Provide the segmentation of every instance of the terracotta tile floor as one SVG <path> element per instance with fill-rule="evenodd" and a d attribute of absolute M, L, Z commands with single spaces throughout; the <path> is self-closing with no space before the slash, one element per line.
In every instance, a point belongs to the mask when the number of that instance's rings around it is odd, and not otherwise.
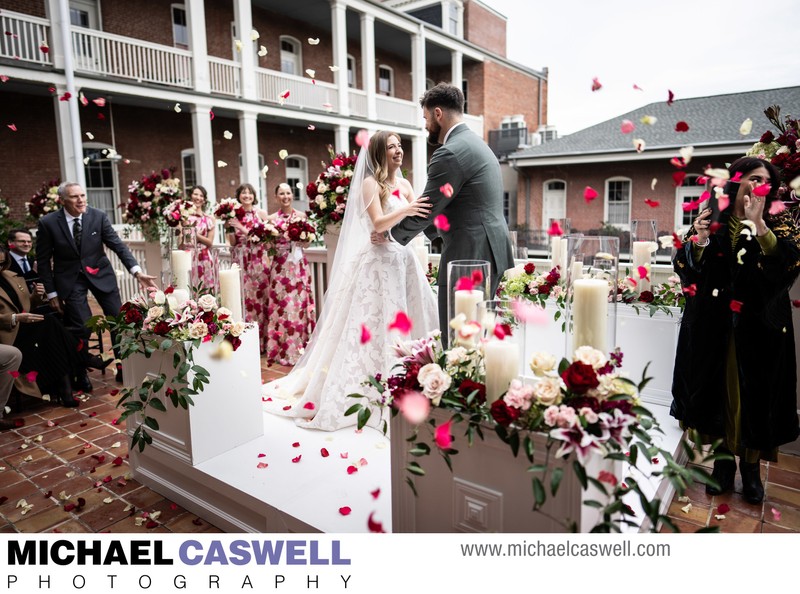
<path fill-rule="evenodd" d="M 95 390 L 76 410 L 32 399 L 9 403 L 14 410 L 10 418 L 24 418 L 26 426 L 0 433 L 0 530 L 1 532 L 221 532 L 218 528 L 130 478 L 127 456 L 128 448 L 124 428 L 115 424 L 117 396 L 110 393 L 117 387 L 112 368 L 104 375 L 96 371 L 90 374 Z M 737 476 L 735 492 L 715 497 L 707 496 L 702 485 L 694 485 L 687 493 L 692 506 L 688 513 L 681 511 L 687 502 L 672 501 L 668 514 L 683 532 L 692 532 L 704 526 L 718 526 L 722 532 L 800 532 L 800 456 L 781 455 L 778 464 L 762 464 L 762 477 L 765 481 L 766 497 L 762 505 L 749 505 L 741 497 L 741 479 Z M 284 375 L 289 368 L 277 366 L 269 368 L 262 360 L 262 379 L 269 380 Z M 714 516 L 722 502 L 730 507 L 723 520 L 716 520 Z"/>

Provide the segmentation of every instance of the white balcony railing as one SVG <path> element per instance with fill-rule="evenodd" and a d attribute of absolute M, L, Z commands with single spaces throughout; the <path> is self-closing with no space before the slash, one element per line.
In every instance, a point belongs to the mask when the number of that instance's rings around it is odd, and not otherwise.
<path fill-rule="evenodd" d="M 336 86 L 330 83 L 316 81 L 316 84 L 310 79 L 265 69 L 256 68 L 258 95 L 259 100 L 271 103 L 281 103 L 282 96 L 289 90 L 289 96 L 282 101 L 288 106 L 303 109 L 308 109 L 338 111 L 338 99 Z"/>
<path fill-rule="evenodd" d="M 0 15 L 0 28 L 2 32 L 0 40 L 0 57 L 47 65 L 51 64 L 50 54 L 42 51 L 41 47 L 43 43 L 48 43 L 49 20 L 13 12 L 4 9 Z"/>
<path fill-rule="evenodd" d="M 376 96 L 377 120 L 382 121 L 414 126 L 418 126 L 421 124 L 422 114 L 418 104 L 413 102 L 385 96 Z"/>
<path fill-rule="evenodd" d="M 99 31 L 73 27 L 71 31 L 72 45 L 76 71 L 133 79 L 139 82 L 149 82 L 185 88 L 192 88 L 192 52 Z"/>
<path fill-rule="evenodd" d="M 367 106 L 367 96 L 364 90 L 349 89 L 348 93 L 350 114 L 351 116 L 360 117 L 367 117 L 368 113 Z"/>
<path fill-rule="evenodd" d="M 240 93 L 240 84 L 241 66 L 239 62 L 213 57 L 209 57 L 210 83 L 211 91 L 214 92 L 238 97 Z"/>

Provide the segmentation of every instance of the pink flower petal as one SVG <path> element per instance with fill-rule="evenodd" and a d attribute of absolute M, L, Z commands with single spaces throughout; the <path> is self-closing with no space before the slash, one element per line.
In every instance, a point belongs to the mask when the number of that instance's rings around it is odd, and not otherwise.
<path fill-rule="evenodd" d="M 369 329 L 365 324 L 361 324 L 361 333 L 360 342 L 362 345 L 368 343 L 371 339 L 371 333 Z"/>
<path fill-rule="evenodd" d="M 359 459 L 358 466 L 361 467 L 368 465 L 368 461 L 364 458 L 363 457 Z"/>
<path fill-rule="evenodd" d="M 340 458 L 345 459 L 347 459 L 349 455 L 349 453 L 347 452 L 344 452 L 340 453 Z"/>
<path fill-rule="evenodd" d="M 774 200 L 770 206 L 769 211 L 768 211 L 770 215 L 774 215 L 778 214 L 786 209 L 785 205 L 782 201 L 778 200 Z"/>
<path fill-rule="evenodd" d="M 673 184 L 675 187 L 682 186 L 686 177 L 686 171 L 677 171 L 672 173 Z"/>
<path fill-rule="evenodd" d="M 772 514 L 775 521 L 780 521 L 781 519 L 781 512 L 773 507 L 770 510 Z"/>
<path fill-rule="evenodd" d="M 755 196 L 762 197 L 766 196 L 770 193 L 771 189 L 771 184 L 763 184 L 755 187 L 752 191 Z"/>
<path fill-rule="evenodd" d="M 212 122 L 215 118 L 215 115 L 212 109 L 211 111 L 210 109 L 209 113 L 210 119 Z"/>
<path fill-rule="evenodd" d="M 439 214 L 434 219 L 434 226 L 438 229 L 442 231 L 446 232 L 450 230 L 450 225 L 448 220 L 445 215 Z"/>
<path fill-rule="evenodd" d="M 453 188 L 451 184 L 450 183 L 446 183 L 440 187 L 440 191 L 445 197 L 450 198 L 453 196 Z"/>
<path fill-rule="evenodd" d="M 614 474 L 610 472 L 605 470 L 601 470 L 598 476 L 598 480 L 606 483 L 612 486 L 616 486 L 618 482 L 617 478 Z"/>
<path fill-rule="evenodd" d="M 0 82 L 4 83 L 8 81 L 9 79 L 9 77 L 5 75 L 0 75 Z"/>
<path fill-rule="evenodd" d="M 339 513 L 343 516 L 349 516 L 352 510 L 349 506 L 346 506 L 339 508 Z"/>
<path fill-rule="evenodd" d="M 257 469 L 264 469 L 268 467 L 268 463 L 263 462 L 259 462 L 257 465 Z"/>
<path fill-rule="evenodd" d="M 516 299 L 512 301 L 512 310 L 516 319 L 524 323 L 528 322 L 539 325 L 545 325 L 549 324 L 550 319 L 544 308 L 525 300 Z"/>
<path fill-rule="evenodd" d="M 257 458 L 261 458 L 266 457 L 266 454 L 262 453 L 259 453 L 257 456 Z"/>
<path fill-rule="evenodd" d="M 627 134 L 631 133 L 635 130 L 635 126 L 633 122 L 626 119 L 621 122 L 620 130 L 623 134 Z"/>
<path fill-rule="evenodd" d="M 406 313 L 401 311 L 398 311 L 395 316 L 395 319 L 389 324 L 388 329 L 391 330 L 398 330 L 402 334 L 406 335 L 409 334 L 412 328 L 412 323 Z"/>
<path fill-rule="evenodd" d="M 360 129 L 356 135 L 355 140 L 356 144 L 360 147 L 369 147 L 369 132 L 365 129 Z"/>
<path fill-rule="evenodd" d="M 649 207 L 654 208 L 659 207 L 660 203 L 659 201 L 654 200 L 647 198 L 643 200 Z"/>
<path fill-rule="evenodd" d="M 633 84 L 633 88 L 634 90 L 643 91 L 643 89 L 636 84 Z"/>
<path fill-rule="evenodd" d="M 584 199 L 587 204 L 596 198 L 597 198 L 598 194 L 596 190 L 589 186 L 586 186 L 584 190 Z"/>
<path fill-rule="evenodd" d="M 11 123 L 13 124 L 8 124 L 7 126 L 11 131 L 16 132 L 17 132 L 17 128 L 15 124 Z"/>
<path fill-rule="evenodd" d="M 426 420 L 430 411 L 430 399 L 416 391 L 409 391 L 404 394 L 396 401 L 396 405 L 399 411 L 409 423 L 416 425 Z"/>
<path fill-rule="evenodd" d="M 378 488 L 371 492 L 371 497 L 372 495 L 373 499 L 377 499 L 379 497 L 380 493 L 380 488 Z"/>
<path fill-rule="evenodd" d="M 553 220 L 550 227 L 547 232 L 549 236 L 560 236 L 564 234 L 563 230 L 557 220 Z"/>
<path fill-rule="evenodd" d="M 455 290 L 459 291 L 463 290 L 470 291 L 474 289 L 475 284 L 471 278 L 467 277 L 460 277 L 455 284 Z"/>
<path fill-rule="evenodd" d="M 35 382 L 38 375 L 38 371 L 31 371 L 27 373 L 26 372 L 25 378 L 29 383 L 33 383 Z"/>
<path fill-rule="evenodd" d="M 649 277 L 649 273 L 646 267 L 644 266 L 638 266 L 637 268 L 637 272 L 639 276 L 640 279 L 645 279 Z"/>
<path fill-rule="evenodd" d="M 717 201 L 718 205 L 720 211 L 723 211 L 727 209 L 730 203 L 730 200 L 727 194 L 723 194 L 718 197 Z"/>
<path fill-rule="evenodd" d="M 450 433 L 450 428 L 452 423 L 452 419 L 436 427 L 434 440 L 437 446 L 441 449 L 448 449 L 453 441 L 453 437 Z"/>
<path fill-rule="evenodd" d="M 597 77 L 592 78 L 591 92 L 595 92 L 601 89 L 602 85 L 599 81 Z"/>
<path fill-rule="evenodd" d="M 102 98 L 97 98 L 93 100 L 92 100 L 95 105 L 102 108 L 106 105 L 106 99 L 101 97 Z"/>
<path fill-rule="evenodd" d="M 736 172 L 736 174 L 732 177 L 730 181 L 737 182 L 739 182 L 741 179 L 742 173 L 740 172 Z"/>

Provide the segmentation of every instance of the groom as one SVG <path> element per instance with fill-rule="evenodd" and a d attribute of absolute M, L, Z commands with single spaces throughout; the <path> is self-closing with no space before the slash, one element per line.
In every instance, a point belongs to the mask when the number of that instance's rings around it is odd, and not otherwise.
<path fill-rule="evenodd" d="M 407 217 L 390 230 L 391 239 L 405 246 L 422 230 L 432 239 L 438 232 L 431 222 L 438 215 L 446 216 L 450 226 L 449 231 L 438 230 L 443 242 L 438 278 L 439 319 L 443 345 L 446 349 L 449 324 L 447 308 L 447 266 L 449 261 L 469 259 L 491 262 L 491 295 L 494 295 L 503 272 L 514 266 L 513 255 L 507 225 L 503 215 L 503 185 L 498 160 L 483 140 L 470 130 L 463 120 L 464 95 L 460 89 L 450 84 L 440 83 L 427 91 L 420 99 L 429 143 L 437 146 L 428 165 L 428 179 L 423 195 L 429 198 L 432 208 L 429 218 Z M 441 190 L 448 183 L 452 188 L 452 196 L 448 198 Z"/>

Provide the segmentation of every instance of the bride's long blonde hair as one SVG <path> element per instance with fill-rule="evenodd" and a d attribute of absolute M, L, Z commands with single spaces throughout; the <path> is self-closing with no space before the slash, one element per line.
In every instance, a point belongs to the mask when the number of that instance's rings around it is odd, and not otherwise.
<path fill-rule="evenodd" d="M 386 202 L 394 189 L 387 184 L 387 180 L 389 172 L 386 155 L 387 151 L 388 137 L 395 136 L 399 141 L 401 138 L 397 132 L 382 130 L 377 132 L 371 137 L 368 148 L 370 160 L 374 170 L 373 175 L 378 184 L 381 206 L 385 208 Z"/>

